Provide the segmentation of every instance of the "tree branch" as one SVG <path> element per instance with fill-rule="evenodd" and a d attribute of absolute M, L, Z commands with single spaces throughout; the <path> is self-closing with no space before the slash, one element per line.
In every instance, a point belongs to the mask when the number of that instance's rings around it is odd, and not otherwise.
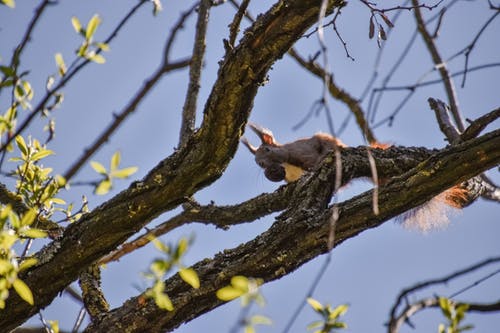
<path fill-rule="evenodd" d="M 182 120 L 180 132 L 179 147 L 186 143 L 188 139 L 193 133 L 195 128 L 196 112 L 197 100 L 200 87 L 200 81 L 206 44 L 205 40 L 207 27 L 209 18 L 209 13 L 211 5 L 211 0 L 201 0 L 198 9 L 198 20 L 197 20 L 195 37 L 189 73 L 189 81 L 188 88 L 182 113 Z"/>
<path fill-rule="evenodd" d="M 408 305 L 398 317 L 394 319 L 393 325 L 389 327 L 388 332 L 391 333 L 398 333 L 403 325 L 407 320 L 418 312 L 427 308 L 431 308 L 440 307 L 439 302 L 439 297 L 434 297 L 430 298 L 423 299 Z M 469 306 L 467 312 L 471 311 L 480 312 L 495 312 L 500 311 L 500 300 L 492 303 L 480 303 L 458 302 L 456 304 L 458 307 L 462 304 L 466 304 Z"/>
<path fill-rule="evenodd" d="M 370 127 L 358 100 L 353 97 L 347 92 L 336 85 L 331 74 L 326 73 L 325 69 L 312 60 L 308 61 L 301 57 L 295 49 L 291 48 L 287 53 L 301 66 L 312 74 L 323 80 L 325 75 L 329 78 L 327 81 L 327 89 L 332 97 L 346 104 L 351 112 L 355 116 L 358 126 L 369 143 L 373 143 L 378 142 Z"/>
<path fill-rule="evenodd" d="M 273 193 L 263 194 L 236 205 L 224 206 L 207 205 L 202 206 L 194 202 L 187 202 L 183 205 L 185 210 L 181 213 L 162 223 L 131 241 L 122 245 L 117 249 L 101 259 L 98 264 L 106 264 L 112 261 L 116 261 L 125 255 L 148 244 L 152 237 L 158 237 L 188 223 L 196 222 L 214 226 L 218 228 L 227 229 L 231 226 L 252 221 L 275 212 L 282 211 L 286 208 L 294 193 L 295 183 L 281 187 Z M 370 177 L 374 166 L 385 179 L 400 175 L 409 170 L 432 155 L 436 151 L 423 148 L 392 147 L 386 150 L 370 148 L 370 152 L 373 157 L 375 165 L 371 165 L 370 159 L 366 158 L 367 150 L 364 146 L 354 148 L 342 148 L 342 164 L 351 165 L 349 173 L 342 172 L 342 185 L 349 183 L 352 179 Z"/>
<path fill-rule="evenodd" d="M 16 136 L 21 134 L 31 123 L 37 115 L 42 113 L 50 99 L 61 89 L 81 70 L 92 61 L 87 58 L 78 65 L 73 68 L 73 70 L 67 72 L 55 86 L 55 87 L 48 91 L 43 98 L 25 119 L 18 128 L 15 133 L 8 137 L 5 143 L 0 146 L 0 152 L 5 150 Z M 105 44 L 109 44 L 118 34 L 128 21 L 143 4 L 147 3 L 147 0 L 139 0 L 139 3 L 134 6 L 124 17 L 104 42 Z M 98 54 L 102 51 L 99 49 L 95 52 Z"/>
<path fill-rule="evenodd" d="M 443 60 L 431 35 L 427 30 L 426 25 L 423 19 L 418 0 L 412 0 L 414 8 L 414 12 L 417 23 L 418 30 L 422 36 L 425 43 L 430 53 L 434 63 L 440 74 L 444 85 L 450 107 L 456 126 L 461 133 L 464 129 L 464 125 L 458 106 L 458 100 L 453 82 L 448 71 L 446 63 Z"/>
<path fill-rule="evenodd" d="M 399 322 L 406 311 L 406 319 L 415 312 L 426 306 L 423 303 L 420 307 L 411 309 L 406 308 L 401 315 L 397 315 L 398 308 L 402 305 L 403 301 L 411 294 L 428 287 L 439 284 L 445 284 L 458 277 L 465 275 L 483 268 L 489 265 L 500 262 L 500 257 L 494 257 L 482 261 L 478 263 L 450 274 L 444 277 L 423 282 L 409 288 L 405 289 L 399 294 L 395 303 L 390 312 L 389 332 L 397 332 L 404 321 Z"/>
<path fill-rule="evenodd" d="M 158 309 L 153 300 L 147 298 L 142 294 L 129 300 L 86 328 L 85 332 L 108 332 L 134 322 L 134 331 L 167 332 L 224 303 L 215 297 L 215 291 L 228 284 L 232 276 L 241 275 L 272 281 L 290 273 L 309 260 L 328 251 L 327 244 L 330 232 L 330 221 L 333 208 L 327 207 L 334 188 L 335 168 L 330 167 L 334 157 L 330 156 L 323 163 L 321 168 L 310 177 L 305 177 L 299 180 L 288 210 L 279 216 L 274 224 L 265 232 L 254 239 L 231 250 L 225 250 L 211 259 L 202 260 L 193 266 L 201 281 L 201 288 L 194 290 L 176 275 L 165 281 L 166 291 L 175 306 L 174 310 L 170 312 Z M 380 215 L 374 215 L 372 209 L 372 192 L 369 191 L 337 205 L 339 212 L 339 218 L 336 224 L 335 247 L 364 231 L 377 226 L 411 208 L 420 205 L 445 189 L 474 176 L 500 162 L 500 152 L 497 148 L 500 143 L 500 129 L 476 139 L 442 150 L 415 168 L 380 188 Z"/>
<path fill-rule="evenodd" d="M 273 63 L 283 55 L 318 18 L 317 2 L 313 0 L 281 0 L 274 5 L 249 28 L 238 46 L 222 61 L 217 80 L 205 105 L 204 116 L 201 128 L 189 139 L 186 145 L 158 164 L 142 181 L 133 183 L 130 187 L 66 228 L 63 238 L 53 242 L 37 253 L 38 265 L 27 270 L 19 277 L 33 290 L 35 305 L 31 306 L 14 293 L 10 296 L 5 309 L 0 312 L 0 328 L 12 329 L 51 302 L 54 297 L 78 276 L 81 271 L 115 248 L 163 212 L 173 209 L 195 193 L 220 177 L 235 153 L 256 94 Z M 328 4 L 328 12 L 341 3 L 331 0 Z M 53 275 L 60 276 L 55 282 Z"/>

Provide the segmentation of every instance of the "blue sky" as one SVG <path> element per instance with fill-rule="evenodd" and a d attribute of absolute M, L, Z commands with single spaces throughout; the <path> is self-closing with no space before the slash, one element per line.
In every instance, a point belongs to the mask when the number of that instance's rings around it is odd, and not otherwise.
<path fill-rule="evenodd" d="M 345 317 L 350 332 L 384 332 L 389 310 L 400 290 L 419 281 L 442 276 L 485 258 L 500 254 L 498 239 L 500 232 L 498 204 L 480 200 L 472 206 L 452 216 L 452 223 L 447 229 L 424 235 L 406 230 L 391 222 L 366 232 L 334 249 L 331 263 L 313 296 L 322 302 L 332 304 L 349 303 L 350 308 Z M 111 45 L 104 65 L 91 64 L 64 89 L 65 100 L 61 108 L 55 111 L 56 137 L 49 147 L 57 153 L 45 162 L 62 174 L 112 119 L 112 113 L 120 111 L 160 62 L 165 39 L 181 11 L 191 7 L 189 2 L 163 1 L 164 9 L 156 18 L 152 16 L 150 6 L 145 6 L 127 25 Z M 118 150 L 122 153 L 122 166 L 139 166 L 139 172 L 132 178 L 139 179 L 177 147 L 180 116 L 187 85 L 187 69 L 166 76 L 110 140 L 92 159 L 107 165 L 112 154 Z M 96 34 L 96 40 L 103 40 L 135 1 L 88 0 L 77 2 L 63 1 L 48 9 L 39 24 L 21 60 L 22 69 L 31 69 L 28 79 L 35 89 L 35 99 L 42 95 L 47 76 L 56 73 L 54 54 L 60 52 L 69 64 L 81 40 L 71 27 L 71 17 L 76 16 L 85 23 L 97 12 L 103 20 Z M 329 129 L 324 114 L 313 117 L 300 129 L 292 130 L 321 96 L 321 82 L 307 73 L 290 58 L 286 56 L 275 64 L 269 74 L 269 82 L 259 90 L 250 120 L 272 129 L 278 141 L 287 142 Z M 360 96 L 372 74 L 378 49 L 376 41 L 368 39 L 369 10 L 358 1 L 351 1 L 339 17 L 338 27 L 355 62 L 347 58 L 341 44 L 330 28 L 326 35 L 330 67 L 338 84 L 353 95 Z M 375 133 L 379 140 L 399 145 L 443 148 L 446 144 L 427 103 L 427 97 L 447 99 L 441 85 L 433 85 L 417 90 L 390 127 L 386 125 L 376 128 Z M 276 189 L 279 184 L 268 182 L 246 149 L 241 147 L 222 178 L 195 196 L 200 203 L 231 204 Z M 273 319 L 273 327 L 258 327 L 258 332 L 280 332 L 304 297 L 324 261 L 324 255 L 305 265 L 295 272 L 262 288 L 268 305 L 254 310 Z M 249 240 L 268 228 L 273 221 L 271 217 L 222 231 L 209 226 L 187 225 L 161 238 L 167 242 L 174 242 L 182 236 L 194 235 L 195 241 L 184 262 L 189 264 Z M 445 14 L 438 45 L 445 59 L 469 44 L 490 14 L 486 1 L 458 2 Z M 109 265 L 103 272 L 103 288 L 113 308 L 137 293 L 137 287 L 147 285 L 141 274 L 158 253 L 150 246 Z M 459 88 L 460 79 L 455 80 L 463 117 L 473 119 L 497 107 L 500 67 L 494 67 L 487 70 L 469 73 L 465 88 Z M 212 9 L 207 38 L 207 51 L 198 104 L 198 124 L 204 103 L 216 78 L 218 66 L 224 51 L 222 39 L 228 37 L 228 27 L 235 10 L 227 4 Z M 20 39 L 37 3 L 32 1 L 17 1 L 15 10 L 0 6 L 0 56 L 2 65 L 8 64 L 13 49 Z M 237 300 L 179 328 L 176 332 L 227 332 L 234 325 L 240 308 Z M 398 56 L 415 28 L 412 12 L 405 11 L 396 23 L 384 50 L 377 87 Z M 411 85 L 432 68 L 431 59 L 418 37 L 416 42 L 390 85 Z M 500 23 L 497 18 L 482 36 L 471 55 L 470 66 L 498 62 L 498 38 Z M 80 306 L 66 297 L 61 297 L 42 313 L 48 320 L 59 320 L 63 328 L 71 328 Z M 499 299 L 500 277 L 496 276 L 461 296 L 460 300 L 485 302 Z M 87 194 L 92 208 L 128 186 L 129 181 L 121 181 L 109 195 L 94 197 L 90 187 L 76 187 L 62 196 L 68 201 L 78 202 L 82 194 Z M 172 60 L 188 56 L 192 48 L 194 17 L 188 20 L 175 45 Z M 441 318 L 434 309 L 415 316 L 416 332 L 436 331 Z M 477 332 L 490 332 L 500 325 L 499 315 L 470 315 L 467 321 L 476 324 Z M 377 114 L 380 120 L 390 114 L 406 92 L 385 94 Z M 435 293 L 450 294 L 487 274 L 487 270 L 479 274 L 418 296 L 431 296 Z M 352 121 L 340 137 L 346 144 L 354 146 L 363 144 L 361 133 Z M 300 39 L 297 48 L 306 57 L 315 53 L 319 48 L 316 36 Z M 291 332 L 304 332 L 306 325 L 317 318 L 307 306 L 297 320 Z M 345 106 L 330 99 L 329 104 L 336 129 L 347 114 Z M 339 194 L 340 201 L 369 188 L 369 182 L 360 180 Z M 76 180 L 93 180 L 97 176 L 88 165 L 77 175 Z M 43 138 L 43 121 L 32 125 L 27 134 Z M 268 3 L 253 1 L 249 8 L 255 14 L 267 9 Z M 448 64 L 453 72 L 463 69 L 464 56 Z M 0 102 L 2 113 L 8 100 L 3 93 Z M 167 213 L 152 224 L 161 222 L 173 214 Z M 499 183 L 498 171 L 488 173 Z M 256 137 L 248 133 L 250 141 L 256 143 Z M 437 78 L 435 72 L 426 78 Z M 434 16 L 435 10 L 424 14 Z M 498 121 L 489 128 L 498 127 Z"/>

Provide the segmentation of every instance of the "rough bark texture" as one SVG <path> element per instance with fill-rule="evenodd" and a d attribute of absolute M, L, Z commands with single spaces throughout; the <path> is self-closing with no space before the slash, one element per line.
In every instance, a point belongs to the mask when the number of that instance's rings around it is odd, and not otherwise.
<path fill-rule="evenodd" d="M 5 309 L 0 312 L 0 326 L 5 332 L 14 328 L 51 302 L 56 295 L 77 278 L 80 272 L 104 255 L 111 251 L 161 213 L 175 207 L 200 189 L 210 184 L 220 176 L 234 154 L 258 89 L 270 68 L 318 18 L 318 1 L 308 0 L 283 1 L 278 2 L 247 31 L 239 45 L 229 53 L 221 64 L 217 80 L 205 106 L 203 123 L 199 131 L 194 134 L 184 147 L 161 162 L 140 182 L 136 183 L 67 228 L 62 238 L 52 243 L 37 255 L 40 264 L 20 276 L 30 287 L 34 294 L 35 306 L 31 306 L 12 293 Z M 330 1 L 328 5 L 329 11 L 342 1 Z"/>
<path fill-rule="evenodd" d="M 235 152 L 258 90 L 270 68 L 318 18 L 318 0 L 281 0 L 246 31 L 239 45 L 228 52 L 220 67 L 217 80 L 205 106 L 202 126 L 183 147 L 161 162 L 141 181 L 135 182 L 127 189 L 68 227 L 61 238 L 54 241 L 35 255 L 40 262 L 19 277 L 31 287 L 36 304 L 32 307 L 12 292 L 4 310 L 0 311 L 0 332 L 9 332 L 48 304 L 85 270 L 99 259 L 112 251 L 160 214 L 176 207 L 199 190 L 215 181 L 222 174 Z M 278 211 L 289 207 L 270 229 L 253 240 L 234 249 L 225 251 L 210 259 L 205 259 L 194 266 L 201 279 L 201 289 L 194 290 L 176 275 L 166 282 L 167 291 L 176 309 L 171 312 L 160 311 L 151 300 L 141 295 L 131 299 L 118 308 L 98 318 L 87 328 L 86 332 L 153 332 L 168 331 L 222 304 L 215 296 L 215 291 L 225 285 L 235 275 L 259 277 L 269 281 L 282 277 L 309 260 L 327 251 L 327 242 L 332 209 L 328 205 L 333 191 L 334 167 L 330 156 L 313 175 L 287 187 L 271 206 Z M 383 151 L 374 151 L 381 177 L 404 174 L 379 190 L 380 213 L 377 217 L 373 215 L 371 192 L 356 197 L 339 205 L 340 217 L 336 225 L 335 245 L 422 203 L 451 186 L 477 175 L 500 163 L 500 131 L 491 133 L 438 152 L 418 148 L 406 149 L 396 147 Z M 370 177 L 365 148 L 350 148 L 344 150 L 343 163 L 344 183 L 355 177 Z M 342 1 L 329 1 L 329 12 Z"/>
<path fill-rule="evenodd" d="M 87 327 L 86 332 L 158 332 L 171 331 L 180 325 L 209 311 L 223 303 L 215 297 L 215 291 L 228 284 L 231 277 L 237 275 L 249 276 L 271 281 L 288 274 L 313 258 L 328 251 L 327 243 L 330 232 L 330 222 L 332 214 L 332 208 L 328 206 L 333 189 L 333 182 L 335 171 L 331 166 L 332 161 L 327 159 L 321 168 L 310 177 L 306 177 L 295 184 L 290 198 L 282 198 L 289 202 L 287 211 L 280 215 L 270 229 L 254 239 L 233 249 L 223 251 L 211 259 L 202 260 L 193 266 L 201 280 L 201 287 L 197 290 L 193 289 L 176 275 L 166 281 L 166 292 L 172 299 L 175 309 L 171 313 L 158 309 L 154 302 L 142 295 L 133 298 Z M 425 202 L 444 190 L 498 164 L 500 160 L 500 129 L 484 136 L 450 148 L 444 149 L 416 167 L 381 188 L 379 193 L 380 211 L 379 215 L 374 215 L 372 209 L 372 192 L 369 191 L 338 205 L 340 217 L 336 223 L 335 236 L 335 246 L 365 230 L 376 227 L 385 221 Z M 349 160 L 345 160 L 345 169 L 356 168 Z"/>

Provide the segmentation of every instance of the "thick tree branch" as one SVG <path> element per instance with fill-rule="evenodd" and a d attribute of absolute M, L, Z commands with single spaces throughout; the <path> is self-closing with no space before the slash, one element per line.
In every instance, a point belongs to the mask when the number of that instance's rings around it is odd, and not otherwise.
<path fill-rule="evenodd" d="M 311 177 L 304 177 L 298 183 L 289 209 L 279 216 L 270 229 L 252 240 L 233 249 L 219 253 L 214 258 L 202 260 L 193 266 L 201 281 L 201 288 L 194 290 L 176 275 L 165 281 L 166 290 L 174 305 L 174 311 L 168 312 L 158 309 L 153 300 L 147 298 L 142 294 L 127 301 L 120 307 L 111 311 L 100 320 L 87 327 L 85 332 L 110 332 L 134 324 L 132 332 L 146 331 L 151 332 L 170 331 L 181 325 L 224 303 L 215 297 L 216 290 L 228 284 L 231 277 L 237 275 L 260 278 L 267 282 L 277 279 L 290 273 L 313 258 L 328 251 L 327 243 L 330 232 L 330 221 L 333 208 L 327 207 L 334 188 L 335 168 L 330 167 L 334 157 L 328 157 L 317 172 Z M 440 151 L 413 169 L 380 188 L 380 215 L 374 215 L 372 209 L 372 192 L 370 191 L 337 205 L 339 212 L 339 218 L 336 224 L 335 246 L 364 231 L 377 226 L 409 209 L 420 205 L 445 189 L 472 177 L 500 163 L 500 129 L 481 137 Z"/>
<path fill-rule="evenodd" d="M 218 228 L 226 229 L 234 225 L 250 222 L 267 215 L 286 209 L 293 195 L 295 183 L 281 187 L 273 193 L 266 193 L 236 205 L 224 206 L 208 205 L 202 206 L 196 203 L 190 202 L 185 203 L 183 212 L 160 224 L 156 227 L 133 240 L 122 245 L 117 249 L 101 259 L 98 263 L 103 264 L 118 260 L 123 256 L 149 243 L 152 237 L 158 237 L 167 233 L 174 229 L 189 223 L 196 222 L 214 226 Z M 400 175 L 409 170 L 432 155 L 436 151 L 423 148 L 392 147 L 386 150 L 370 148 L 376 167 L 385 179 Z M 362 146 L 355 148 L 342 148 L 342 164 L 349 166 L 350 173 L 342 172 L 342 186 L 348 183 L 355 178 L 371 177 L 370 169 L 374 169 L 367 157 L 367 148 Z"/>
<path fill-rule="evenodd" d="M 280 0 L 254 23 L 246 32 L 239 45 L 222 61 L 217 79 L 205 106 L 202 126 L 188 141 L 185 146 L 158 164 L 142 181 L 133 183 L 130 187 L 68 227 L 60 240 L 54 241 L 37 254 L 38 265 L 27 270 L 21 277 L 34 293 L 35 306 L 31 306 L 22 300 L 14 293 L 10 296 L 5 309 L 0 312 L 0 325 L 5 331 L 14 328 L 46 305 L 87 267 L 114 249 L 160 214 L 176 207 L 197 191 L 213 182 L 221 176 L 235 152 L 257 92 L 273 63 L 283 55 L 318 18 L 317 0 Z M 328 4 L 328 12 L 341 2 L 331 0 Z M 52 276 L 59 276 L 56 281 Z"/>

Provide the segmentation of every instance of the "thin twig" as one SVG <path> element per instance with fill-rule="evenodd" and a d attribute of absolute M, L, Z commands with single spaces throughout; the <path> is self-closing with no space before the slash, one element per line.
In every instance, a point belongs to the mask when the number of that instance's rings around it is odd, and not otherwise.
<path fill-rule="evenodd" d="M 5 143 L 0 146 L 0 151 L 4 151 L 16 136 L 20 135 L 31 123 L 37 115 L 43 112 L 49 100 L 75 76 L 80 70 L 93 61 L 86 59 L 75 67 L 71 72 L 67 72 L 55 86 L 55 87 L 47 91 L 44 97 L 37 105 L 18 128 L 15 133 L 8 137 Z M 136 5 L 129 11 L 118 25 L 104 42 L 105 44 L 109 44 L 118 34 L 125 24 L 142 5 L 148 2 L 147 0 L 140 0 L 138 4 Z M 99 49 L 95 52 L 98 54 L 102 51 Z"/>
<path fill-rule="evenodd" d="M 389 328 L 389 332 L 395 332 L 390 329 L 396 324 L 395 320 L 398 317 L 396 313 L 398 309 L 402 304 L 405 299 L 411 294 L 428 287 L 439 284 L 445 284 L 454 279 L 470 273 L 487 266 L 487 265 L 494 264 L 500 262 L 500 257 L 494 257 L 482 261 L 478 263 L 464 269 L 460 270 L 448 275 L 441 278 L 429 280 L 415 285 L 409 288 L 403 289 L 398 296 L 395 303 L 392 308 L 390 314 Z"/>
<path fill-rule="evenodd" d="M 461 140 L 460 133 L 457 129 L 452 123 L 448 113 L 450 108 L 442 101 L 438 99 L 429 98 L 428 101 L 430 107 L 435 113 L 437 121 L 442 132 L 446 137 L 448 141 L 452 144 L 458 144 Z"/>
<path fill-rule="evenodd" d="M 86 307 L 81 307 L 81 308 L 76 319 L 75 323 L 71 332 L 74 333 L 78 333 L 79 329 L 85 318 L 87 312 L 85 308 Z"/>
<path fill-rule="evenodd" d="M 185 211 L 171 218 L 127 243 L 122 244 L 119 248 L 99 260 L 100 265 L 119 260 L 123 256 L 131 252 L 148 244 L 152 238 L 156 238 L 169 232 L 174 229 L 189 223 L 196 222 L 215 226 L 219 228 L 226 229 L 231 226 L 252 221 L 273 212 L 281 211 L 286 208 L 286 202 L 280 199 L 284 192 L 293 189 L 289 186 L 285 186 L 272 193 L 261 195 L 236 205 L 228 206 L 222 206 L 208 205 L 202 206 L 193 201 L 187 202 L 184 207 Z"/>
<path fill-rule="evenodd" d="M 326 257 L 325 260 L 318 273 L 315 277 L 309 289 L 304 298 L 304 301 L 299 304 L 299 305 L 293 313 L 282 332 L 285 333 L 289 333 L 293 325 L 305 306 L 307 304 L 305 300 L 313 295 L 321 279 L 326 272 L 330 264 L 332 257 L 332 252 L 329 252 Z"/>
<path fill-rule="evenodd" d="M 388 331 L 390 333 L 398 333 L 400 329 L 405 322 L 408 322 L 409 318 L 416 314 L 418 312 L 427 308 L 440 307 L 439 297 L 432 297 L 423 299 L 408 305 L 406 307 L 398 317 L 393 319 L 394 320 Z M 500 300 L 495 302 L 486 304 L 482 303 L 456 302 L 456 306 L 460 306 L 462 304 L 467 304 L 468 306 L 467 311 L 486 312 L 495 312 L 500 311 Z"/>
<path fill-rule="evenodd" d="M 466 129 L 461 135 L 461 139 L 465 141 L 476 137 L 490 124 L 494 121 L 500 118 L 500 107 L 499 107 L 476 119 L 470 122 L 470 125 Z"/>
<path fill-rule="evenodd" d="M 433 60 L 434 64 L 438 70 L 441 76 L 445 89 L 447 95 L 451 113 L 453 116 L 456 126 L 461 133 L 464 129 L 464 125 L 458 105 L 458 99 L 453 81 L 451 78 L 446 64 L 443 60 L 431 35 L 427 30 L 420 8 L 419 0 L 412 0 L 413 5 L 415 6 L 414 13 L 417 23 L 417 27 Z"/>
<path fill-rule="evenodd" d="M 368 123 L 365 117 L 364 112 L 358 100 L 353 97 L 343 89 L 339 88 L 333 80 L 332 75 L 327 75 L 325 69 L 315 62 L 306 60 L 293 48 L 291 48 L 288 53 L 291 57 L 297 61 L 301 66 L 312 74 L 323 79 L 326 75 L 328 76 L 327 87 L 329 92 L 332 97 L 346 104 L 351 112 L 355 116 L 358 126 L 369 143 L 377 142 L 377 140 Z"/>
<path fill-rule="evenodd" d="M 19 68 L 21 55 L 24 50 L 27 43 L 31 40 L 31 36 L 33 31 L 41 16 L 44 11 L 49 4 L 55 4 L 50 0 L 44 0 L 35 10 L 34 15 L 29 24 L 19 44 L 14 51 L 13 56 L 10 63 L 10 67 L 14 69 L 14 72 L 18 72 L 17 71 L 18 66 Z"/>
<path fill-rule="evenodd" d="M 250 0 L 243 0 L 241 4 L 238 8 L 237 12 L 234 17 L 232 22 L 229 26 L 230 30 L 230 33 L 228 43 L 230 48 L 234 48 L 236 39 L 238 34 L 242 19 L 246 15 L 246 11 L 249 5 Z"/>
<path fill-rule="evenodd" d="M 179 147 L 185 144 L 194 131 L 195 125 L 197 100 L 200 87 L 201 70 L 203 65 L 203 60 L 205 52 L 206 43 L 205 39 L 209 17 L 209 12 L 211 4 L 211 0 L 201 0 L 198 9 L 198 18 L 196 27 L 195 37 L 189 73 L 189 83 L 182 114 L 182 121 L 180 130 Z"/>

